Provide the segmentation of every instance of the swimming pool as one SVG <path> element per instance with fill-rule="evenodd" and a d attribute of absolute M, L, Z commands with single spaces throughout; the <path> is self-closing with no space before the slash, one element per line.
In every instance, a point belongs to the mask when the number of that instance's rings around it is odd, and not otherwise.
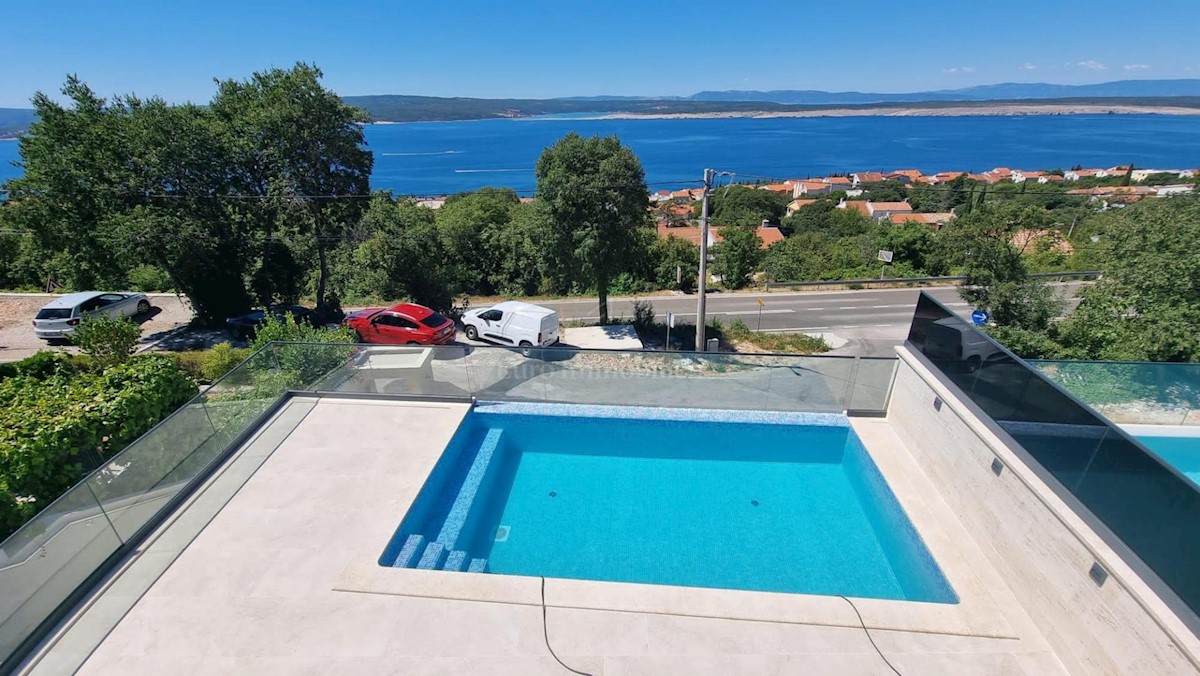
<path fill-rule="evenodd" d="M 1160 456 L 1163 460 L 1172 465 L 1195 483 L 1200 485 L 1200 437 L 1194 436 L 1165 436 L 1137 435 L 1137 439 Z"/>
<path fill-rule="evenodd" d="M 955 604 L 958 599 L 847 421 L 841 415 L 773 413 L 480 402 L 467 415 L 380 558 L 383 566 L 796 593 L 826 594 Z"/>

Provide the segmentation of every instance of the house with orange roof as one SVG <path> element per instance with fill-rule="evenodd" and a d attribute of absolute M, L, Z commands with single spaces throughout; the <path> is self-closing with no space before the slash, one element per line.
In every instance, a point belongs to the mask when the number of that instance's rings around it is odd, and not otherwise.
<path fill-rule="evenodd" d="M 804 207 L 812 204 L 816 202 L 816 199 L 793 199 L 787 206 L 786 215 L 790 216 Z"/>
<path fill-rule="evenodd" d="M 795 183 L 794 181 L 786 181 L 781 183 L 773 183 L 756 186 L 760 189 L 774 192 L 791 193 L 793 192 Z"/>
<path fill-rule="evenodd" d="M 955 217 L 955 212 L 949 212 L 927 213 L 901 213 L 893 214 L 888 217 L 891 222 L 898 225 L 906 223 L 917 223 L 929 226 L 932 230 L 939 230 L 947 223 Z"/>
<path fill-rule="evenodd" d="M 812 180 L 804 180 L 796 182 L 793 187 L 793 198 L 800 198 L 809 195 L 816 195 L 827 194 L 835 189 L 830 184 L 821 180 L 814 179 Z"/>
<path fill-rule="evenodd" d="M 834 190 L 846 189 L 852 186 L 853 184 L 852 180 L 848 177 L 844 176 L 829 176 L 824 179 L 825 183 L 832 185 Z"/>
<path fill-rule="evenodd" d="M 1013 170 L 1010 177 L 1014 183 L 1022 183 L 1028 180 L 1035 180 L 1045 174 L 1044 172 L 1039 170 Z"/>
<path fill-rule="evenodd" d="M 907 202 L 877 202 L 867 201 L 867 215 L 877 220 L 884 220 L 895 214 L 906 214 L 912 212 L 912 206 Z"/>
<path fill-rule="evenodd" d="M 1056 174 L 1043 174 L 1037 177 L 1037 181 L 1039 184 L 1054 183 L 1061 183 L 1065 180 L 1063 176 Z"/>
<path fill-rule="evenodd" d="M 843 200 L 835 207 L 841 209 L 851 209 L 856 210 L 864 216 L 871 217 L 871 214 L 868 205 L 868 201 L 854 200 Z"/>
<path fill-rule="evenodd" d="M 884 181 L 886 176 L 881 172 L 863 172 L 851 174 L 852 185 L 858 186 L 863 183 L 876 183 Z"/>
<path fill-rule="evenodd" d="M 657 226 L 657 235 L 664 240 L 675 237 L 696 245 L 700 245 L 702 228 L 698 226 L 689 226 L 671 227 L 661 221 Z M 783 235 L 779 228 L 764 223 L 756 228 L 755 232 L 761 243 L 761 248 L 766 249 L 771 245 L 784 239 Z M 721 235 L 722 226 L 714 226 L 709 229 L 709 247 L 715 246 L 724 240 Z"/>
<path fill-rule="evenodd" d="M 966 172 L 958 171 L 945 171 L 943 172 L 939 172 L 933 176 L 934 182 L 949 182 L 963 175 Z"/>
<path fill-rule="evenodd" d="M 1064 179 L 1068 181 L 1076 181 L 1082 178 L 1088 178 L 1097 176 L 1103 171 L 1099 169 L 1079 169 L 1077 170 L 1071 170 L 1064 172 Z"/>
<path fill-rule="evenodd" d="M 885 177 L 890 180 L 895 180 L 907 184 L 915 181 L 924 176 L 921 171 L 914 169 L 901 169 L 886 174 Z"/>

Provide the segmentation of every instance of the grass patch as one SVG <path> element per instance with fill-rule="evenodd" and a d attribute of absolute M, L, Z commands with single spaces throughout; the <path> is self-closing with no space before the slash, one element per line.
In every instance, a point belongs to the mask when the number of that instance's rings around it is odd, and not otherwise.
<path fill-rule="evenodd" d="M 724 328 L 725 337 L 732 342 L 751 345 L 757 351 L 776 353 L 809 354 L 816 354 L 826 352 L 831 349 L 828 343 L 822 338 L 800 333 L 765 333 L 752 331 L 742 320 L 736 319 Z"/>

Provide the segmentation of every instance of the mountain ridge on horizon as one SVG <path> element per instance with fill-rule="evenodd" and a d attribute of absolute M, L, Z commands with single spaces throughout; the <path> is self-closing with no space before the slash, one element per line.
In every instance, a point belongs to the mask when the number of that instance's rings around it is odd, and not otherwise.
<path fill-rule="evenodd" d="M 610 95 L 537 99 L 509 99 L 462 97 L 439 97 L 393 94 L 342 97 L 345 102 L 362 108 L 377 122 L 454 121 L 529 117 L 562 114 L 727 114 L 731 115 L 840 108 L 895 107 L 907 105 L 934 110 L 957 104 L 966 107 L 1018 104 L 1035 101 L 1064 106 L 1087 104 L 1108 105 L 1174 106 L 1200 109 L 1200 79 L 1166 79 L 1162 80 L 1125 80 L 1085 85 L 1059 85 L 1044 83 L 1002 83 L 957 89 L 905 93 L 829 92 L 821 90 L 725 91 L 702 91 L 687 97 L 639 97 Z M 0 108 L 0 139 L 18 136 L 37 118 L 31 108 Z"/>

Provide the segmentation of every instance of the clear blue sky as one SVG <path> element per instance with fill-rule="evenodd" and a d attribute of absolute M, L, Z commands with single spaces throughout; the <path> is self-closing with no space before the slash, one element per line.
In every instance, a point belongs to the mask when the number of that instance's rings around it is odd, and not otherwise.
<path fill-rule="evenodd" d="M 245 77 L 256 69 L 314 61 L 326 73 L 326 84 L 343 95 L 393 93 L 445 96 L 540 97 L 607 94 L 684 95 L 707 89 L 798 89 L 912 91 L 1011 81 L 1082 83 L 1131 78 L 1200 77 L 1200 51 L 1195 48 L 1198 0 L 1159 0 L 1155 3 L 934 0 L 923 2 L 679 2 L 672 0 L 527 0 L 325 1 L 121 0 L 117 2 L 5 0 L 0 41 L 0 106 L 26 107 L 33 91 L 57 91 L 66 73 L 77 73 L 100 93 L 158 94 L 171 101 L 207 101 L 213 91 L 212 78 Z"/>

